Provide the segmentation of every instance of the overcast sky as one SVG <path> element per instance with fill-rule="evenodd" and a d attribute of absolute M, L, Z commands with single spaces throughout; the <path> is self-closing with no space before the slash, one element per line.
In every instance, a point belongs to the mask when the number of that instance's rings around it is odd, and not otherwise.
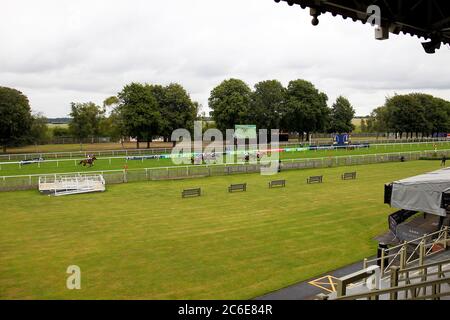
<path fill-rule="evenodd" d="M 427 92 L 450 100 L 450 50 L 446 45 L 434 55 L 425 54 L 418 39 L 406 35 L 394 36 L 384 41 L 375 41 L 373 27 L 326 14 L 321 16 L 319 26 L 312 27 L 309 12 L 297 6 L 290 7 L 284 2 L 278 4 L 271 0 L 78 0 L 3 0 L 0 15 L 0 85 L 17 88 L 29 97 L 33 111 L 43 113 L 49 117 L 68 116 L 71 102 L 94 102 L 101 104 L 104 99 L 119 92 L 124 85 L 132 81 L 165 84 L 180 82 L 206 110 L 209 92 L 223 80 L 232 77 L 243 79 L 252 87 L 256 82 L 269 79 L 279 79 L 285 86 L 291 80 L 301 78 L 312 82 L 330 97 L 329 105 L 341 94 L 349 98 L 359 115 L 366 115 L 375 107 L 382 105 L 386 96 L 414 91 Z"/>

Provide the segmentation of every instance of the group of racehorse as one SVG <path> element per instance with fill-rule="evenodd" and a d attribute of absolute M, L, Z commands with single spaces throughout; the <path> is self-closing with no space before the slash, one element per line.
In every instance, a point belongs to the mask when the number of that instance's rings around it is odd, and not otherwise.
<path fill-rule="evenodd" d="M 87 158 L 80 161 L 79 164 L 80 165 L 91 167 L 94 165 L 94 161 L 98 159 L 93 155 L 88 155 Z M 215 161 L 216 159 L 216 155 L 217 154 L 213 153 L 211 154 L 207 154 L 206 157 L 204 153 L 199 156 L 199 161 L 204 162 L 207 160 L 212 161 L 210 160 Z M 244 157 L 244 161 L 247 162 L 250 160 L 250 156 L 252 156 L 248 153 L 245 153 Z M 255 156 L 258 161 L 260 160 L 261 156 L 260 152 L 257 152 Z M 192 155 L 191 162 L 192 164 L 196 164 L 196 160 Z"/>
<path fill-rule="evenodd" d="M 218 160 L 216 153 L 212 152 L 214 153 L 204 153 L 196 155 L 196 156 L 192 155 L 191 158 L 191 164 L 193 165 L 207 163 L 207 164 L 212 162 L 216 164 L 216 160 L 220 161 L 221 155 Z M 254 153 L 245 152 L 243 156 L 239 157 L 242 161 L 249 162 L 253 157 L 256 161 L 260 161 L 264 154 L 266 153 L 258 151 Z"/>

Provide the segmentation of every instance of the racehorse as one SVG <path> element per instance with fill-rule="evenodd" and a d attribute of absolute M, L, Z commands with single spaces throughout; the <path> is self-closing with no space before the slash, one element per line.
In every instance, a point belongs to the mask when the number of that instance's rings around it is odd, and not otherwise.
<path fill-rule="evenodd" d="M 98 159 L 94 156 L 92 157 L 90 157 L 86 159 L 80 161 L 79 164 L 80 165 L 86 166 L 87 164 L 90 168 L 91 167 L 94 165 L 94 161 Z"/>

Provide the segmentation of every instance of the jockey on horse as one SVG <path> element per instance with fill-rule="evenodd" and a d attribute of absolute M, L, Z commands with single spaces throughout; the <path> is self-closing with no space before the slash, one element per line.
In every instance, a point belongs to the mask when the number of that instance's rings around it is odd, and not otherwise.
<path fill-rule="evenodd" d="M 83 165 L 84 166 L 89 165 L 87 166 L 92 167 L 94 165 L 94 161 L 98 159 L 94 156 L 96 155 L 89 155 L 88 154 L 87 159 L 81 160 L 79 163 L 79 165 Z"/>

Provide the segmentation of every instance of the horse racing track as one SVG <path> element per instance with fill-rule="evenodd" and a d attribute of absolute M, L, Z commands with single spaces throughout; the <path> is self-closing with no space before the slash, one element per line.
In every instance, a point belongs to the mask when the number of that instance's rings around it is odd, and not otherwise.
<path fill-rule="evenodd" d="M 4 176 L 31 175 L 58 173 L 85 172 L 115 170 L 123 170 L 125 165 L 131 170 L 149 168 L 154 168 L 171 167 L 175 166 L 172 159 L 151 159 L 143 157 L 137 157 L 133 160 L 127 160 L 124 155 L 111 157 L 97 156 L 98 159 L 93 166 L 88 165 L 84 166 L 79 163 L 86 159 L 80 155 L 75 158 L 64 158 L 61 153 L 58 158 L 54 155 L 48 154 L 43 157 L 43 161 L 29 162 L 25 165 L 16 159 L 13 161 L 8 161 L 8 155 L 0 155 L 0 179 Z M 417 154 L 423 152 L 427 152 L 432 154 L 436 153 L 439 158 L 441 154 L 450 152 L 450 142 L 446 141 L 432 143 L 415 143 L 371 145 L 370 148 L 360 148 L 349 150 L 348 149 L 295 151 L 293 147 L 289 152 L 280 152 L 279 156 L 282 161 L 298 160 L 305 159 L 329 158 L 336 157 L 374 155 L 384 155 L 400 153 L 408 154 L 410 153 Z M 26 158 L 40 157 L 39 153 L 34 155 L 23 156 Z M 141 150 L 143 155 L 154 156 L 145 150 Z M 236 156 L 234 160 L 238 162 L 243 162 L 244 160 Z M 190 165 L 190 160 L 186 158 L 186 165 Z M 21 159 L 23 158 L 18 155 L 11 155 Z M 256 161 L 254 157 L 251 159 Z"/>
<path fill-rule="evenodd" d="M 440 165 L 433 161 L 404 162 L 283 172 L 275 177 L 248 174 L 173 181 L 154 181 L 107 186 L 105 193 L 57 197 L 41 196 L 36 190 L 0 193 L 0 299 L 64 299 L 203 299 L 207 298 L 222 299 L 253 298 L 359 260 L 375 253 L 376 242 L 371 239 L 387 228 L 387 216 L 394 210 L 383 204 L 383 183 L 436 169 Z M 67 267 L 75 264 L 81 268 L 81 290 L 66 289 Z M 181 198 L 182 189 L 202 187 L 202 196 L 193 198 Z M 247 183 L 247 192 L 228 193 L 228 186 L 234 183 Z M 274 179 L 286 179 L 286 187 L 269 189 L 268 182 Z M 341 173 L 357 170 L 357 180 L 341 180 Z M 307 177 L 323 175 L 323 184 L 306 184 Z"/>

